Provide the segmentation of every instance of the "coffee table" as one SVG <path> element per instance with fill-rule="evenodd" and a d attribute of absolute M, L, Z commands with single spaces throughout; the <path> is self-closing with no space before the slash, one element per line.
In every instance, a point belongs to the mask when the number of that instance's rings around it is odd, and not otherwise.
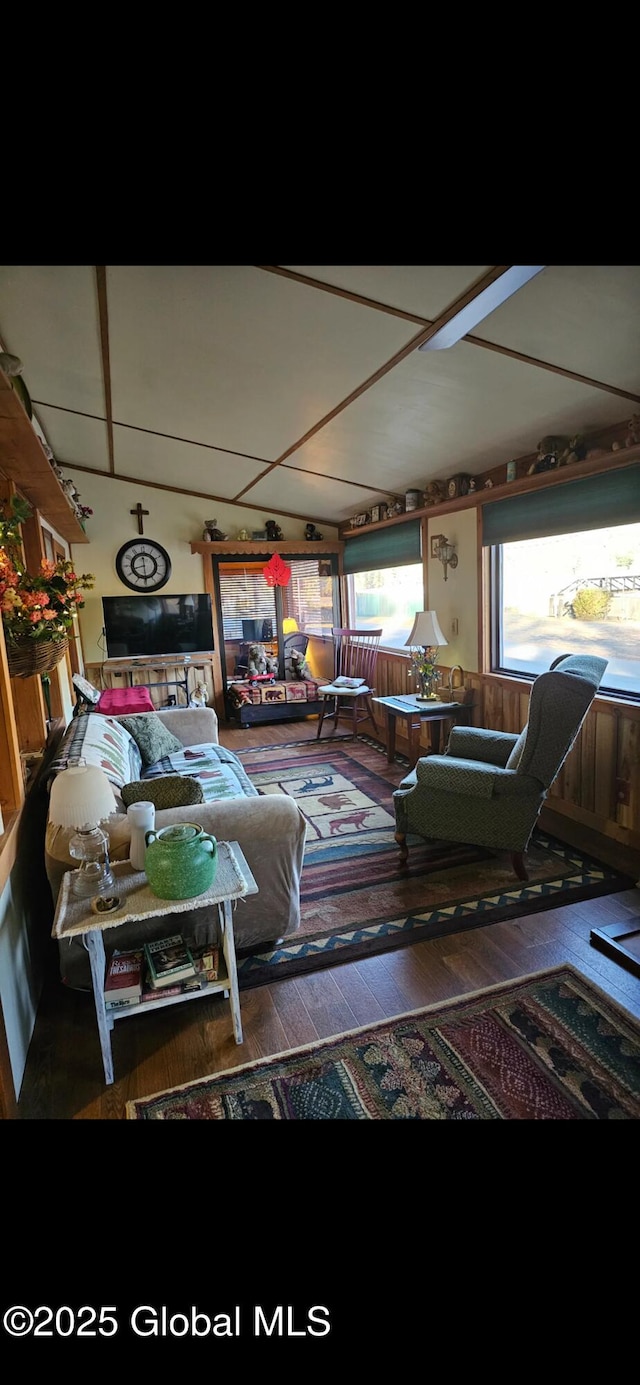
<path fill-rule="evenodd" d="M 396 723 L 398 719 L 406 721 L 409 746 L 410 768 L 414 767 L 420 755 L 420 732 L 423 721 L 429 721 L 433 753 L 439 753 L 441 723 L 448 722 L 470 725 L 474 703 L 442 702 L 437 700 L 419 701 L 415 694 L 404 694 L 396 696 L 373 697 L 372 701 L 385 709 L 387 732 L 387 761 L 393 763 L 396 745 Z"/>

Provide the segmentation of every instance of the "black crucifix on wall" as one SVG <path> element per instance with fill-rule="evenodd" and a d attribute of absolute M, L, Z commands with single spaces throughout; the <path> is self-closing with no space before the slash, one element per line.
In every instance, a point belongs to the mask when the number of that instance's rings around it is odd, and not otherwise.
<path fill-rule="evenodd" d="M 138 502 L 135 508 L 129 512 L 133 515 L 137 515 L 138 523 L 138 531 L 141 536 L 143 533 L 143 516 L 149 515 L 149 511 L 144 509 L 143 508 L 140 502 Z"/>

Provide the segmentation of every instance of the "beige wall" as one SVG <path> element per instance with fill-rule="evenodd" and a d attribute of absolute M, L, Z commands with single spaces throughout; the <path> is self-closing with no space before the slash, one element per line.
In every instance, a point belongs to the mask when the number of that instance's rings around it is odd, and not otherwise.
<path fill-rule="evenodd" d="M 169 553 L 172 564 L 171 578 L 161 592 L 168 594 L 204 592 L 202 556 L 190 553 L 190 542 L 202 540 L 204 519 L 216 518 L 218 529 L 234 538 L 242 527 L 250 531 L 264 529 L 265 519 L 276 519 L 286 540 L 304 539 L 305 520 L 294 519 L 249 507 L 231 505 L 77 471 L 65 464 L 65 473 L 71 472 L 83 504 L 92 508 L 95 514 L 86 520 L 87 545 L 74 545 L 72 553 L 77 572 L 92 572 L 96 579 L 94 590 L 86 593 L 85 605 L 79 616 L 85 662 L 99 662 L 107 656 L 101 636 L 103 622 L 101 595 L 123 595 L 129 590 L 120 582 L 115 569 L 115 557 L 122 544 L 138 535 L 137 517 L 129 513 L 139 501 L 149 514 L 143 518 L 144 535 L 158 541 Z M 337 538 L 337 530 L 322 524 L 322 534 L 327 539 Z"/>
<path fill-rule="evenodd" d="M 428 521 L 428 557 L 427 562 L 428 608 L 436 611 L 439 624 L 449 644 L 440 651 L 440 663 L 449 667 L 460 664 L 466 672 L 478 672 L 478 616 L 477 507 L 466 510 L 459 510 Z M 443 565 L 439 560 L 431 558 L 431 538 L 442 532 L 455 547 L 459 565 L 454 569 L 448 568 L 445 582 Z M 452 622 L 458 620 L 458 635 L 453 634 Z"/>

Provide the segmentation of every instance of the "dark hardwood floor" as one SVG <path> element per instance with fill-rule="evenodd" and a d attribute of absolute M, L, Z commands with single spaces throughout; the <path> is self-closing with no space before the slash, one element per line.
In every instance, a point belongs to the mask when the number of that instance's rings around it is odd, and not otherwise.
<path fill-rule="evenodd" d="M 630 1013 L 640 1018 L 640 979 L 590 945 L 590 930 L 595 924 L 640 915 L 640 889 L 632 890 L 398 949 L 365 961 L 336 966 L 307 976 L 241 992 L 244 1044 L 234 1042 L 228 1002 L 220 996 L 130 1018 L 114 1027 L 112 1038 L 116 1081 L 105 1087 L 92 995 L 65 990 L 58 979 L 57 950 L 52 945 L 50 966 L 43 990 L 18 1105 L 18 1120 L 121 1120 L 127 1101 L 368 1023 L 568 961 Z M 220 726 L 220 741 L 232 750 L 316 738 L 316 718 L 243 730 Z M 381 756 L 381 771 L 395 785 L 406 771 L 401 765 L 388 766 Z"/>

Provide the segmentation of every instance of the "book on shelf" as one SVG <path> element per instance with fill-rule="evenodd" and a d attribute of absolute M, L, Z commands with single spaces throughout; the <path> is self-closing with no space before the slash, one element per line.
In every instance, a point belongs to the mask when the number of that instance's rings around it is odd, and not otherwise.
<path fill-rule="evenodd" d="M 141 995 L 136 997 L 122 1000 L 118 999 L 105 1002 L 105 1008 L 108 1013 L 124 1010 L 129 1010 L 140 1005 L 144 995 L 144 990 Z"/>
<path fill-rule="evenodd" d="M 197 972 L 192 954 L 181 935 L 178 934 L 146 942 L 144 948 L 150 982 L 153 987 L 162 987 L 173 984 L 186 978 L 196 976 Z"/>
<path fill-rule="evenodd" d="M 197 971 L 203 985 L 218 980 L 219 974 L 219 949 L 217 945 L 211 944 L 206 944 L 191 949 Z"/>
<path fill-rule="evenodd" d="M 148 970 L 147 972 L 141 998 L 142 1004 L 203 990 L 203 986 L 199 974 L 177 982 L 161 986 L 153 986 L 150 981 Z"/>
<path fill-rule="evenodd" d="M 142 949 L 134 949 L 127 951 L 114 950 L 108 965 L 104 987 L 105 1004 L 110 1005 L 139 1000 L 142 993 L 144 958 Z"/>

